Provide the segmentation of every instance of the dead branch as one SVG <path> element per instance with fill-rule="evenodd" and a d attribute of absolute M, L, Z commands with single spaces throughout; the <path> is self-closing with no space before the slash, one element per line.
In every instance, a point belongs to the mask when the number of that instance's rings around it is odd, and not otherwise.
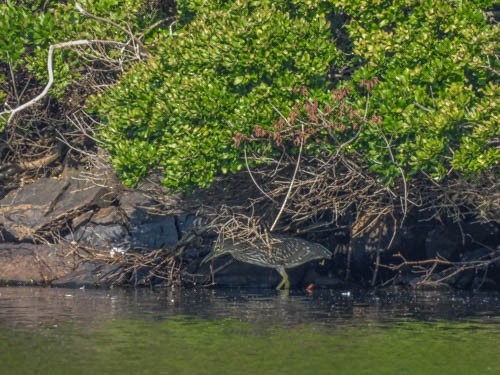
<path fill-rule="evenodd" d="M 491 259 L 483 260 L 465 261 L 467 262 L 460 261 L 456 262 L 447 260 L 442 258 L 437 258 L 421 260 L 413 261 L 406 260 L 402 254 L 398 253 L 394 255 L 394 256 L 402 260 L 399 264 L 395 265 L 384 265 L 383 267 L 393 270 L 398 270 L 406 266 L 425 266 L 429 265 L 433 266 L 435 265 L 458 266 L 463 266 L 470 267 L 483 266 L 488 265 L 497 261 L 500 260 L 500 255 Z"/>
<path fill-rule="evenodd" d="M 47 95 L 54 82 L 53 65 L 53 55 L 55 50 L 73 47 L 97 44 L 104 45 L 109 45 L 122 48 L 128 50 L 134 51 L 133 47 L 127 44 L 115 41 L 99 40 L 75 40 L 77 41 L 72 41 L 55 44 L 49 47 L 47 62 L 48 81 L 42 92 L 34 98 L 23 104 L 13 109 L 6 110 L 0 113 L 0 118 L 4 115 L 9 115 L 7 122 L 9 124 L 16 113 L 20 112 L 38 102 Z"/>
<path fill-rule="evenodd" d="M 394 255 L 397 258 L 401 259 L 401 263 L 388 265 L 380 264 L 380 266 L 395 272 L 408 267 L 416 274 L 420 273 L 424 275 L 416 285 L 438 285 L 443 283 L 462 273 L 467 270 L 474 269 L 476 270 L 483 269 L 485 273 L 490 265 L 500 260 L 500 255 L 496 252 L 492 252 L 486 259 L 466 261 L 451 261 L 438 257 L 432 259 L 428 259 L 412 261 L 407 260 L 402 254 L 398 253 Z M 446 267 L 445 270 L 440 272 L 441 277 L 436 278 L 438 266 Z"/>
<path fill-rule="evenodd" d="M 122 26 L 111 20 L 98 16 L 92 14 L 86 10 L 79 4 L 75 2 L 75 8 L 86 17 L 94 19 L 101 22 L 106 23 L 120 30 L 125 34 L 129 36 L 133 44 L 135 54 L 142 54 L 150 58 L 150 53 L 146 49 L 140 39 L 135 36 L 130 30 Z"/>
<path fill-rule="evenodd" d="M 304 140 L 301 136 L 300 142 L 300 146 L 295 168 L 286 194 L 281 207 L 273 223 L 270 228 L 271 233 L 274 229 L 275 229 L 276 225 L 280 218 L 286 205 L 293 187 L 300 165 L 300 162 L 302 154 Z M 304 130 L 303 125 L 302 127 L 302 133 Z"/>

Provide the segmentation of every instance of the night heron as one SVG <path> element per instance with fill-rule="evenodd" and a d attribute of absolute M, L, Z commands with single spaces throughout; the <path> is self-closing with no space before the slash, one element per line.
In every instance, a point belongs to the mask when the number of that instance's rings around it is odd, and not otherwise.
<path fill-rule="evenodd" d="M 233 258 L 241 262 L 248 263 L 263 267 L 273 268 L 277 270 L 283 278 L 276 288 L 278 290 L 282 288 L 289 289 L 290 285 L 286 269 L 296 267 L 316 259 L 331 259 L 332 253 L 322 245 L 301 239 L 302 238 L 274 236 L 268 244 L 263 241 L 259 241 L 256 243 L 238 240 L 225 240 L 216 244 L 215 249 L 202 260 L 203 263 L 225 254 L 231 254 Z"/>

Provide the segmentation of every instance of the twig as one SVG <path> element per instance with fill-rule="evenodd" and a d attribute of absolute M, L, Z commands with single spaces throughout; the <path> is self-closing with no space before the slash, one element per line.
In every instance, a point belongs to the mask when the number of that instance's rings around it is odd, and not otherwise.
<path fill-rule="evenodd" d="M 248 161 L 246 150 L 246 146 L 244 144 L 244 150 L 243 148 L 244 154 L 245 163 L 247 170 L 247 171 L 252 181 L 259 191 L 265 196 L 275 203 L 277 203 L 278 202 L 274 199 L 263 190 L 260 186 L 255 179 L 251 170 L 249 166 Z"/>
<path fill-rule="evenodd" d="M 421 109 L 430 113 L 434 113 L 434 110 L 432 110 L 422 105 L 415 101 L 414 102 L 415 106 Z"/>
<path fill-rule="evenodd" d="M 76 9 L 85 16 L 108 24 L 120 30 L 129 36 L 131 41 L 137 46 L 136 53 L 139 52 L 144 54 L 149 57 L 151 56 L 149 52 L 145 48 L 142 42 L 128 29 L 109 19 L 91 14 L 91 13 L 86 10 L 79 4 L 75 3 Z"/>
<path fill-rule="evenodd" d="M 403 217 L 400 224 L 402 228 L 402 226 L 406 218 L 408 210 L 408 192 L 406 179 L 405 174 L 403 170 L 396 161 L 389 143 L 384 133 L 380 127 L 378 127 L 378 129 L 383 139 L 386 144 L 391 160 L 393 163 L 398 169 L 399 170 L 402 177 L 404 191 L 404 195 L 402 201 Z"/>
<path fill-rule="evenodd" d="M 16 102 L 19 103 L 20 99 L 20 97 L 17 91 L 17 86 L 14 71 L 11 63 L 9 63 L 9 72 L 11 77 L 12 85 L 14 93 L 15 99 L 16 97 Z"/>
<path fill-rule="evenodd" d="M 301 159 L 302 152 L 304 140 L 303 136 L 302 138 L 301 136 L 300 141 L 299 153 L 298 155 L 296 164 L 292 179 L 290 182 L 288 190 L 282 205 L 273 223 L 270 228 L 270 232 L 272 232 L 273 231 L 283 212 L 290 195 L 292 190 L 293 186 L 299 167 Z M 301 127 L 303 134 L 304 130 L 303 124 Z"/>

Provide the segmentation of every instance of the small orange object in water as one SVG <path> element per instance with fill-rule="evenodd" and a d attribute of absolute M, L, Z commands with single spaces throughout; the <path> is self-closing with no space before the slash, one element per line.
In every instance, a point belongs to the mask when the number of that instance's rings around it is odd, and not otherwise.
<path fill-rule="evenodd" d="M 306 291 L 308 294 L 312 294 L 315 286 L 312 282 L 311 284 L 310 284 L 306 287 Z"/>

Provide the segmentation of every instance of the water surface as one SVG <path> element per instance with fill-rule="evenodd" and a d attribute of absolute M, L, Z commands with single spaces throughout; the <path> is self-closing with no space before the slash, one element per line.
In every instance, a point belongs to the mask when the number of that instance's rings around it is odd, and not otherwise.
<path fill-rule="evenodd" d="M 500 374 L 500 294 L 399 291 L 382 291 L 369 293 L 326 291 L 318 291 L 311 295 L 298 293 L 287 296 L 273 291 L 229 290 L 132 290 L 81 290 L 38 288 L 0 288 L 0 374 L 490 374 Z"/>

